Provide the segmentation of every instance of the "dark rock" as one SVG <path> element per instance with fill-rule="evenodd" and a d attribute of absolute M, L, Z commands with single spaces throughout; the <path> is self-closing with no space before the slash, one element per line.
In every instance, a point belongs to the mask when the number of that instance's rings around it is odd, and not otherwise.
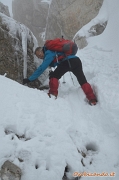
<path fill-rule="evenodd" d="M 1 170 L 1 180 L 7 180 L 5 179 L 10 180 L 20 180 L 21 178 L 21 169 L 17 166 L 11 162 L 9 161 L 7 161 L 2 165 Z"/>

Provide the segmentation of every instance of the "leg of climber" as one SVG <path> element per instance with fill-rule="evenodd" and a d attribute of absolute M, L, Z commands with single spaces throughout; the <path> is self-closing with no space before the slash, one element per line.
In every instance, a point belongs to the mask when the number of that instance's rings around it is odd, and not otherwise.
<path fill-rule="evenodd" d="M 53 94 L 54 95 L 57 97 L 58 93 L 58 88 L 59 84 L 58 80 L 68 71 L 69 71 L 69 68 L 68 63 L 69 62 L 65 61 L 61 63 L 54 71 L 49 74 L 49 80 L 50 78 L 49 82 L 49 85 L 50 89 L 49 90 L 49 94 Z"/>
<path fill-rule="evenodd" d="M 71 70 L 75 76 L 76 76 L 78 81 L 81 86 L 82 89 L 86 96 L 88 100 L 90 105 L 96 105 L 97 101 L 96 97 L 91 86 L 87 81 L 82 69 L 82 64 L 79 58 L 74 58 L 76 59 L 70 59 Z"/>
<path fill-rule="evenodd" d="M 50 78 L 49 85 L 50 88 L 49 91 L 48 95 L 50 96 L 50 94 L 54 95 L 56 98 L 58 94 L 58 91 L 59 83 L 57 78 Z"/>

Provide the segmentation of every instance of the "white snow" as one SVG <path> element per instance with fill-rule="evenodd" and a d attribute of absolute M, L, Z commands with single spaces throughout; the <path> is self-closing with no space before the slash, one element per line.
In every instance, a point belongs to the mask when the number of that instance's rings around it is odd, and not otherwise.
<path fill-rule="evenodd" d="M 75 77 L 73 75 L 74 86 L 69 73 L 65 74 L 65 85 L 63 82 L 63 78 L 60 80 L 59 95 L 58 99 L 48 98 L 46 93 L 47 92 L 29 88 L 9 79 L 4 76 L 0 76 L 1 89 L 0 98 L 0 147 L 0 167 L 7 159 L 18 165 L 22 170 L 22 176 L 21 180 L 36 180 L 40 179 L 45 180 L 62 180 L 65 167 L 68 166 L 69 170 L 66 176 L 71 177 L 74 171 L 80 172 L 101 173 L 103 172 L 108 173 L 114 172 L 116 177 L 102 177 L 105 180 L 119 180 L 119 119 L 119 75 L 118 47 L 118 37 L 119 33 L 117 19 L 118 21 L 118 10 L 119 4 L 118 0 L 105 0 L 101 9 L 101 13 L 95 18 L 95 22 L 102 18 L 108 20 L 107 26 L 104 32 L 99 36 L 89 38 L 89 45 L 82 50 L 79 50 L 77 55 L 81 58 L 83 64 L 83 68 L 88 81 L 94 89 L 98 99 L 98 104 L 95 106 L 91 106 L 87 104 L 84 94 Z M 85 33 L 89 30 L 89 25 L 84 27 Z M 82 156 L 82 152 L 86 154 L 86 158 Z M 93 177 L 95 180 L 101 178 L 99 177 Z M 83 177 L 87 180 L 90 178 L 88 177 Z M 91 20 L 91 25 L 94 25 Z M 116 17 L 115 22 L 114 17 Z M 108 40 L 109 37 L 110 43 Z"/>

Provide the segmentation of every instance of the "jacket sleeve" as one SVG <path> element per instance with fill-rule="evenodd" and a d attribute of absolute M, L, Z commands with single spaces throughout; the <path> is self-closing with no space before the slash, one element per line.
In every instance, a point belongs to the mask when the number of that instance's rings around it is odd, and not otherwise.
<path fill-rule="evenodd" d="M 56 54 L 55 53 L 55 52 L 48 50 L 47 50 L 45 54 L 45 58 L 44 58 L 43 62 L 38 68 L 28 79 L 31 81 L 32 81 L 38 78 L 46 69 L 49 65 L 54 59 Z"/>

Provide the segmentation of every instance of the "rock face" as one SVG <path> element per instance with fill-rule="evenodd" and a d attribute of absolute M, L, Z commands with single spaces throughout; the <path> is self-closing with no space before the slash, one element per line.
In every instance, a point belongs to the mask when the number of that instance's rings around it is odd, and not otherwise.
<path fill-rule="evenodd" d="M 13 19 L 7 16 L 2 13 L 0 13 L 0 74 L 2 75 L 7 74 L 7 77 L 16 81 L 22 84 L 23 77 L 24 78 L 29 77 L 34 71 L 41 62 L 40 60 L 38 63 L 38 59 L 34 56 L 34 50 L 38 45 L 37 46 L 37 41 L 33 34 L 32 33 L 27 27 L 22 24 L 17 22 Z M 43 83 L 47 76 L 47 75 L 46 71 L 41 77 L 40 75 L 39 81 L 37 80 L 29 84 L 30 88 L 31 87 L 39 88 L 39 85 Z"/>
<path fill-rule="evenodd" d="M 80 29 L 97 15 L 102 4 L 103 0 L 64 0 L 52 0 L 51 4 L 46 3 L 45 1 L 37 0 L 35 2 L 32 0 L 31 1 L 27 0 L 14 0 L 13 3 L 13 15 L 15 19 L 23 23 L 29 27 L 34 33 L 36 37 L 38 40 L 39 44 L 43 44 L 43 39 L 45 35 L 45 39 L 51 39 L 57 37 L 61 37 L 63 34 L 65 38 L 72 39 L 77 31 Z"/>
<path fill-rule="evenodd" d="M 86 24 L 97 15 L 102 4 L 103 0 L 64 0 L 66 1 L 60 0 L 52 0 L 51 7 L 50 5 L 49 19 L 47 28 L 46 39 L 51 38 L 53 38 L 58 36 L 65 35 L 63 36 L 69 39 L 72 39 L 76 32 Z"/>
<path fill-rule="evenodd" d="M 0 12 L 10 17 L 10 14 L 7 6 L 3 5 L 0 1 Z"/>

